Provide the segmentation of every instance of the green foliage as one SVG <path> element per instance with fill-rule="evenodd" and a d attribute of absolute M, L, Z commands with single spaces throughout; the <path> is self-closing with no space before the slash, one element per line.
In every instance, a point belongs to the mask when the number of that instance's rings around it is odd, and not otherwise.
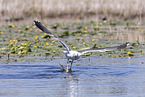
<path fill-rule="evenodd" d="M 65 56 L 62 52 L 63 48 L 58 41 L 54 41 L 54 39 L 50 36 L 46 34 L 45 34 L 32 24 L 33 25 L 22 25 L 24 26 L 15 25 L 9 24 L 11 25 L 1 27 L 0 34 L 0 58 L 3 59 L 5 55 L 10 55 L 10 56 L 22 58 L 26 56 L 31 55 L 31 57 L 36 56 L 46 56 L 52 57 L 57 56 Z M 72 23 L 67 24 L 67 23 L 62 24 L 56 23 L 58 24 L 52 24 L 48 27 L 50 25 L 45 25 L 47 28 L 53 28 L 49 30 L 60 38 L 64 38 L 62 40 L 73 50 L 97 49 L 116 45 L 117 45 L 119 40 L 115 37 L 119 37 L 115 34 L 118 30 L 115 26 L 115 25 L 120 26 L 124 26 L 121 28 L 127 29 L 133 31 L 137 29 L 129 29 L 129 27 L 134 28 L 134 23 L 117 22 L 113 21 L 114 22 L 105 22 L 107 23 L 91 21 L 93 22 L 85 23 Z M 129 44 L 131 45 L 122 51 L 117 51 L 114 53 L 110 52 L 100 53 L 89 53 L 83 56 L 96 56 L 111 57 L 115 58 L 119 57 L 122 58 L 127 57 L 131 57 L 144 56 L 144 44 L 140 43 L 137 39 L 133 39 L 136 41 Z M 113 35 L 113 39 L 107 39 L 104 37 L 112 37 Z M 92 39 L 96 39 L 93 42 Z M 132 52 L 129 55 L 128 52 Z M 17 58 L 16 61 L 20 61 Z M 122 32 L 117 32 L 120 33 Z M 66 36 L 68 37 L 63 37 Z"/>
<path fill-rule="evenodd" d="M 107 33 L 109 32 L 103 31 L 99 31 L 99 33 Z"/>
<path fill-rule="evenodd" d="M 116 26 L 116 22 L 110 22 L 111 27 L 112 26 Z"/>

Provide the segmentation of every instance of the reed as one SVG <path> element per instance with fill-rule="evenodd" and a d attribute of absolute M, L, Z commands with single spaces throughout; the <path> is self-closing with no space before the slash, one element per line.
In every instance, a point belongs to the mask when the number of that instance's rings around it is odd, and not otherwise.
<path fill-rule="evenodd" d="M 27 18 L 35 18 L 35 17 L 39 18 L 43 18 L 66 17 L 73 17 L 82 18 L 90 16 L 95 16 L 99 18 L 105 17 L 121 19 L 127 20 L 128 19 L 134 19 L 138 18 L 143 17 L 145 16 L 145 4 L 144 0 L 0 0 L 0 20 L 19 20 Z"/>

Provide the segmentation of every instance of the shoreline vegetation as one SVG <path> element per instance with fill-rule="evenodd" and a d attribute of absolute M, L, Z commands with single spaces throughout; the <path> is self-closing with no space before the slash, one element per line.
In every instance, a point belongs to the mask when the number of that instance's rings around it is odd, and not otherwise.
<path fill-rule="evenodd" d="M 101 19 L 105 17 L 110 20 L 122 20 L 126 21 L 130 20 L 130 21 L 134 20 L 136 21 L 140 21 L 144 18 L 145 14 L 145 4 L 144 0 L 125 0 L 127 1 L 119 0 L 82 0 L 84 1 L 78 0 L 37 0 L 37 2 L 34 0 L 27 0 L 23 1 L 19 0 L 0 0 L 0 21 L 2 21 L 1 25 L 2 25 L 8 22 L 16 22 L 23 21 L 27 20 L 29 23 L 29 19 L 41 19 L 39 20 L 48 19 L 65 19 L 72 20 L 73 22 L 73 19 L 80 19 L 85 20 L 83 19 L 89 18 L 97 20 Z"/>

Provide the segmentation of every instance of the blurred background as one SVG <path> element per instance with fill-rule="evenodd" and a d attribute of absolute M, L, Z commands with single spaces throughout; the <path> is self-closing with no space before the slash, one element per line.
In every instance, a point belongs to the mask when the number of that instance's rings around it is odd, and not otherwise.
<path fill-rule="evenodd" d="M 145 15 L 145 4 L 144 0 L 0 0 L 0 24 L 3 25 L 11 23 L 9 22 L 18 23 L 27 23 L 25 24 L 32 22 L 30 21 L 34 19 L 43 20 L 47 20 L 50 22 L 60 22 L 65 21 L 65 22 L 69 21 L 73 22 L 72 21 L 79 19 L 83 21 L 98 20 L 102 19 L 106 17 L 107 19 L 114 20 L 134 21 L 141 21 L 141 19 L 143 19 Z"/>

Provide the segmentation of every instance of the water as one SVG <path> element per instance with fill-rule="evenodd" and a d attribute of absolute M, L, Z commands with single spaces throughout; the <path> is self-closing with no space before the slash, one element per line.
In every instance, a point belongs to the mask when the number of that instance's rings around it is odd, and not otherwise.
<path fill-rule="evenodd" d="M 60 72 L 58 67 L 60 66 L 54 61 L 58 61 L 63 64 L 65 63 L 65 59 L 55 60 L 45 63 L 41 63 L 19 64 L 6 64 L 0 65 L 0 97 L 144 97 L 145 95 L 145 64 L 144 62 L 145 58 L 113 58 L 93 57 L 86 57 L 74 62 L 73 67 L 73 71 L 72 73 Z"/>

